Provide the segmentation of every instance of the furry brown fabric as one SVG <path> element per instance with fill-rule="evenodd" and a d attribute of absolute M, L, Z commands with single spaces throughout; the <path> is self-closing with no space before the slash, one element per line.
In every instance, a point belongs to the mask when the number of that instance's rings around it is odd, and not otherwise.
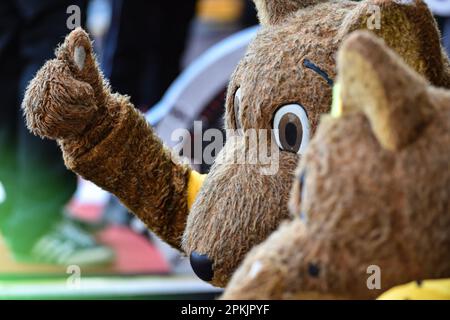
<path fill-rule="evenodd" d="M 261 24 L 268 26 L 269 25 L 275 25 L 280 23 L 290 15 L 294 13 L 300 9 L 312 6 L 320 2 L 324 2 L 328 0 L 254 0 L 256 6 L 258 11 L 258 16 L 260 20 Z"/>
<path fill-rule="evenodd" d="M 214 274 L 211 283 L 218 286 L 224 286 L 234 270 L 250 248 L 267 237 L 289 213 L 286 205 L 298 156 L 285 150 L 280 153 L 279 172 L 272 176 L 261 176 L 261 163 L 238 165 L 227 162 L 214 165 L 189 214 L 186 202 L 186 191 L 190 169 L 174 161 L 139 113 L 135 111 L 126 98 L 111 92 L 97 69 L 88 38 L 82 30 L 76 30 L 70 34 L 54 59 L 46 64 L 30 85 L 23 106 L 29 128 L 38 135 L 59 140 L 68 167 L 116 195 L 166 241 L 190 255 L 194 252 L 207 256 L 212 263 Z M 236 129 L 236 120 L 242 124 L 244 134 L 228 140 L 223 151 L 235 150 L 240 154 L 249 129 L 272 129 L 274 114 L 281 106 L 293 103 L 301 104 L 307 112 L 312 132 L 316 128 L 321 114 L 329 110 L 331 99 L 331 86 L 323 76 L 303 65 L 306 58 L 333 79 L 335 75 L 335 54 L 338 46 L 349 32 L 356 28 L 364 28 L 369 15 L 366 9 L 371 4 L 381 4 L 381 29 L 377 30 L 410 64 L 436 84 L 444 83 L 443 71 L 446 60 L 441 55 L 438 32 L 430 14 L 421 1 L 403 5 L 392 1 L 370 0 L 359 3 L 348 1 L 258 1 L 259 13 L 269 21 L 260 31 L 237 68 L 230 83 L 226 105 L 225 123 L 228 129 Z M 234 96 L 239 87 L 242 95 L 241 108 L 234 108 Z"/>
<path fill-rule="evenodd" d="M 288 190 L 298 158 L 296 154 L 283 152 L 280 155 L 280 167 L 277 175 L 262 175 L 260 171 L 261 166 L 256 164 L 232 164 L 227 161 L 223 164 L 215 164 L 211 170 L 188 218 L 187 230 L 201 230 L 201 232 L 191 233 L 185 233 L 183 240 L 183 247 L 189 252 L 195 251 L 205 253 L 214 258 L 215 265 L 214 272 L 214 282 L 223 286 L 227 283 L 230 276 L 249 250 L 257 243 L 265 240 L 267 236 L 275 230 L 281 220 L 288 218 L 287 202 L 289 195 Z M 220 155 L 227 154 L 243 154 L 245 149 L 244 144 L 244 138 L 236 138 L 227 142 Z"/>
<path fill-rule="evenodd" d="M 88 36 L 82 29 L 77 29 L 68 36 L 65 42 L 57 51 L 57 58 L 46 63 L 38 73 L 27 89 L 23 104 L 28 126 L 33 132 L 42 136 L 57 139 L 62 149 L 67 167 L 116 195 L 153 230 L 169 243 L 179 249 L 188 211 L 186 200 L 187 181 L 190 169 L 173 161 L 170 154 L 155 135 L 143 116 L 132 106 L 127 97 L 112 93 L 98 69 Z M 86 59 L 81 71 L 75 63 L 75 48 L 84 48 Z"/>
<path fill-rule="evenodd" d="M 325 115 L 308 150 L 300 163 L 292 207 L 298 217 L 282 226 L 262 244 L 251 251 L 230 282 L 223 299 L 296 298 L 372 298 L 396 285 L 416 280 L 450 277 L 450 156 L 448 149 L 450 142 L 450 92 L 429 86 L 426 80 L 413 71 L 379 40 L 371 34 L 358 31 L 347 40 L 339 54 L 339 82 L 342 88 L 343 115 L 337 119 Z M 381 289 L 369 290 L 367 286 L 367 268 L 372 265 L 379 266 L 381 271 Z"/>

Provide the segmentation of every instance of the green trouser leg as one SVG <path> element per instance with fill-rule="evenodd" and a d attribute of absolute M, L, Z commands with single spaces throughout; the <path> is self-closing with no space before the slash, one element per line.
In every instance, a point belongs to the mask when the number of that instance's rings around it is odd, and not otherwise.
<path fill-rule="evenodd" d="M 61 219 L 64 205 L 69 201 L 76 188 L 76 177 L 65 168 L 59 149 L 54 141 L 44 141 L 31 135 L 19 124 L 18 135 L 14 138 L 7 126 L 0 126 L 0 179 L 5 195 L 4 200 L 0 205 L 0 230 L 8 245 L 16 253 L 24 253 L 28 251 L 39 237 L 46 233 L 53 225 Z"/>
<path fill-rule="evenodd" d="M 0 128 L 0 189 L 0 230 L 4 237 L 5 226 L 10 216 L 14 201 L 14 197 L 17 193 L 14 189 L 14 173 L 16 172 L 15 167 L 15 154 L 11 141 L 10 143 L 11 137 L 4 126 Z"/>
<path fill-rule="evenodd" d="M 19 2 L 7 1 L 0 1 L 0 38 L 4 40 L 0 44 L 0 93 L 2 97 L 0 108 L 0 181 L 6 193 L 6 201 L 0 204 L 0 231 L 8 246 L 16 254 L 22 254 L 27 252 L 39 238 L 49 231 L 52 226 L 61 219 L 64 206 L 70 199 L 76 187 L 76 176 L 68 171 L 64 166 L 61 153 L 55 142 L 41 140 L 27 131 L 20 107 L 23 93 L 28 82 L 47 59 L 52 58 L 54 49 L 68 31 L 66 24 L 67 15 L 66 10 L 70 4 L 79 4 L 84 14 L 85 0 L 70 0 L 34 1 L 28 0 Z"/>
<path fill-rule="evenodd" d="M 16 175 L 12 185 L 15 193 L 9 218 L 5 226 L 5 235 L 14 251 L 27 251 L 39 237 L 46 233 L 53 225 L 61 219 L 63 208 L 70 199 L 76 189 L 76 177 L 65 168 L 59 150 L 53 141 L 42 141 L 35 137 L 21 136 L 16 151 Z"/>

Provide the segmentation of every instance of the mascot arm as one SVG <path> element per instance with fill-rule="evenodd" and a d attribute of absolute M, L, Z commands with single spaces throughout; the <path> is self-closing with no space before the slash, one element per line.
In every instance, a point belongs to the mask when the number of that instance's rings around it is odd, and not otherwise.
<path fill-rule="evenodd" d="M 199 189 L 201 176 L 173 157 L 170 150 L 165 147 L 142 115 L 125 97 L 118 95 L 112 95 L 109 110 L 102 123 L 89 131 L 82 139 L 59 140 L 63 153 L 65 162 L 68 168 L 106 190 L 114 194 L 155 233 L 171 245 L 179 249 L 182 234 L 183 234 L 189 209 Z"/>

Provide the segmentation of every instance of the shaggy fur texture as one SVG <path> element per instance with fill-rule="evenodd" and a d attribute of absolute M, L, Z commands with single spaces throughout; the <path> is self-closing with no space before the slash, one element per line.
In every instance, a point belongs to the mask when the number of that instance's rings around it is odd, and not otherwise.
<path fill-rule="evenodd" d="M 58 140 L 68 167 L 107 190 L 114 193 L 152 229 L 165 240 L 189 255 L 193 252 L 208 256 L 213 263 L 214 275 L 211 283 L 217 286 L 225 286 L 230 276 L 249 249 L 264 239 L 289 215 L 286 204 L 298 155 L 284 151 L 280 155 L 280 170 L 274 176 L 263 176 L 260 172 L 261 164 L 236 165 L 228 162 L 215 164 L 189 213 L 186 202 L 186 191 L 190 169 L 172 158 L 139 113 L 134 110 L 127 98 L 111 92 L 97 68 L 88 37 L 81 29 L 71 33 L 58 51 L 57 58 L 47 63 L 30 84 L 23 105 L 29 128 L 38 135 Z M 380 35 L 417 70 L 438 85 L 447 85 L 443 73 L 445 62 L 439 46 L 439 35 L 434 22 L 425 5 L 418 0 L 404 6 L 393 1 L 371 0 L 358 3 L 347 1 L 310 1 L 278 0 L 257 2 L 264 25 L 236 70 L 230 83 L 226 106 L 225 122 L 228 129 L 235 129 L 236 119 L 242 124 L 244 135 L 228 140 L 223 150 L 242 152 L 247 129 L 272 129 L 273 114 L 281 106 L 292 103 L 301 104 L 306 109 L 313 132 L 322 113 L 329 110 L 331 99 L 331 87 L 323 77 L 302 64 L 307 58 L 334 79 L 335 73 L 335 52 L 345 36 L 354 29 L 365 28 L 370 4 L 381 5 L 381 29 L 374 31 Z M 234 95 L 239 87 L 242 92 L 241 107 L 234 112 Z M 81 46 L 84 50 L 74 49 Z"/>
<path fill-rule="evenodd" d="M 46 63 L 38 73 L 28 87 L 23 104 L 28 126 L 35 133 L 48 138 L 57 139 L 61 147 L 67 167 L 103 188 L 117 195 L 127 207 L 140 217 L 148 226 L 174 247 L 181 249 L 180 245 L 188 214 L 186 192 L 190 169 L 173 161 L 169 150 L 165 149 L 144 118 L 125 97 L 118 94 L 112 94 L 108 85 L 98 70 L 88 35 L 82 29 L 77 29 L 68 36 L 65 42 L 56 52 L 57 58 Z M 75 63 L 74 54 L 80 48 L 85 51 L 86 59 L 81 70 Z"/>
<path fill-rule="evenodd" d="M 380 40 L 367 32 L 358 31 L 347 40 L 339 54 L 339 82 L 342 88 L 343 115 L 339 118 L 325 116 L 298 169 L 298 179 L 292 197 L 292 208 L 297 216 L 292 222 L 284 224 L 262 244 L 253 249 L 233 277 L 223 297 L 227 299 L 267 298 L 372 298 L 396 285 L 416 280 L 450 277 L 450 271 L 450 156 L 448 149 L 450 142 L 450 92 L 429 86 L 427 81 L 410 68 Z M 368 277 L 367 268 L 372 265 L 380 266 L 382 290 L 369 290 L 366 284 Z"/>

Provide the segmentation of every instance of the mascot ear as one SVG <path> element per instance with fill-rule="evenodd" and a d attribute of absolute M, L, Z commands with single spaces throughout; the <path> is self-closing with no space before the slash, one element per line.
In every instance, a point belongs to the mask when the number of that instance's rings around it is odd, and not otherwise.
<path fill-rule="evenodd" d="M 343 39 L 353 31 L 361 29 L 369 29 L 379 37 L 384 39 L 387 45 L 400 55 L 405 62 L 430 81 L 433 85 L 446 87 L 450 87 L 450 64 L 447 56 L 443 51 L 441 47 L 440 35 L 434 18 L 423 0 L 404 0 L 400 1 L 386 0 L 365 0 L 359 4 L 358 10 L 353 10 L 351 14 L 346 18 L 339 32 L 338 38 Z"/>
<path fill-rule="evenodd" d="M 376 38 L 373 34 L 366 31 L 356 31 L 344 43 L 338 54 L 338 82 L 340 86 L 340 95 L 342 103 L 342 111 L 344 115 L 351 112 L 362 112 L 370 122 L 372 130 L 380 144 L 386 149 L 393 151 L 398 150 L 411 143 L 418 137 L 425 126 L 432 109 L 428 96 L 428 84 L 423 77 L 419 75 L 408 66 L 380 39 Z"/>
<path fill-rule="evenodd" d="M 304 8 L 324 1 L 322 0 L 254 0 L 258 12 L 258 16 L 261 24 L 266 26 L 273 25 L 283 22 L 289 15 L 295 12 L 301 8 Z"/>

